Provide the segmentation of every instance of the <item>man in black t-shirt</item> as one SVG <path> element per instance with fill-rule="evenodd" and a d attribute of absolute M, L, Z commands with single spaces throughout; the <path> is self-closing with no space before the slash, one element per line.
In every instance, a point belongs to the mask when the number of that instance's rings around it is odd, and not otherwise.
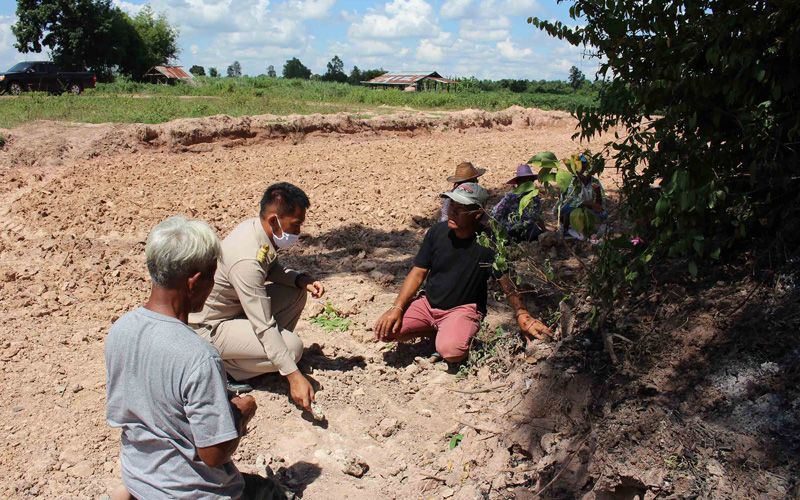
<path fill-rule="evenodd" d="M 436 335 L 436 350 L 447 362 L 458 362 L 466 359 L 471 338 L 476 334 L 486 313 L 488 279 L 492 276 L 493 251 L 478 244 L 476 235 L 480 229 L 488 194 L 485 189 L 475 183 L 465 183 L 442 195 L 450 199 L 447 222 L 437 223 L 429 229 L 414 260 L 414 266 L 407 276 L 393 305 L 378 320 L 374 328 L 378 341 L 404 341 L 421 336 Z M 508 276 L 499 276 L 499 281 L 513 308 L 519 326 L 523 332 L 540 339 L 551 335 L 549 328 L 540 321 L 531 317 Z M 415 295 L 427 277 L 424 293 L 415 299 Z"/>

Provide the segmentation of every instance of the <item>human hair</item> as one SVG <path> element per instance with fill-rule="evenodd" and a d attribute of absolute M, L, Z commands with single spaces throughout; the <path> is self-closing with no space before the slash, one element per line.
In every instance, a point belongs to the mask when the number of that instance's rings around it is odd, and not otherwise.
<path fill-rule="evenodd" d="M 219 239 L 215 232 L 206 222 L 177 215 L 168 218 L 154 227 L 148 236 L 145 249 L 147 267 L 153 283 L 164 288 L 175 288 L 179 283 L 195 273 L 208 271 L 220 256 L 221 248 Z"/>
<path fill-rule="evenodd" d="M 310 206 L 310 200 L 304 191 L 291 183 L 283 182 L 270 185 L 265 191 L 260 203 L 260 209 L 259 216 L 264 217 L 268 208 L 275 205 L 277 214 L 281 216 L 294 212 L 298 208 L 308 209 Z"/>

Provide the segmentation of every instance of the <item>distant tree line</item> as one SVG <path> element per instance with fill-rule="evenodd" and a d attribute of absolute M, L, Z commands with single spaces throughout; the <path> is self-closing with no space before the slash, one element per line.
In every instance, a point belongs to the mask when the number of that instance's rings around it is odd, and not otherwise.
<path fill-rule="evenodd" d="M 357 85 L 364 81 L 369 80 L 385 73 L 384 69 L 361 70 L 355 65 L 348 75 L 344 70 L 344 64 L 339 56 L 334 56 L 327 65 L 325 73 L 321 75 L 315 74 L 296 57 L 290 59 L 285 62 L 282 68 L 281 77 L 288 79 L 299 79 L 329 81 Z M 227 68 L 226 75 L 233 78 L 242 76 L 241 63 L 235 61 Z M 194 64 L 189 71 L 196 76 L 206 76 L 205 68 Z M 278 73 L 273 65 L 268 65 L 266 69 L 266 76 L 272 78 L 278 78 Z M 215 67 L 210 67 L 207 76 L 212 77 L 220 77 L 219 71 Z"/>
<path fill-rule="evenodd" d="M 539 80 L 511 79 L 492 80 L 488 79 L 478 79 L 474 77 L 456 79 L 459 91 L 508 91 L 516 93 L 557 94 L 572 94 L 578 92 L 592 93 L 598 91 L 601 83 L 593 83 L 588 81 L 583 73 L 574 65 L 570 70 L 566 81 L 554 80 L 555 81 Z M 376 69 L 362 70 L 354 65 L 349 74 L 345 73 L 343 60 L 336 54 L 327 64 L 325 73 L 321 75 L 315 74 L 296 57 L 291 58 L 284 63 L 281 74 L 283 78 L 327 81 L 360 85 L 361 82 L 368 81 L 387 72 L 383 69 Z M 227 68 L 227 77 L 242 77 L 241 66 L 237 60 Z M 268 65 L 266 69 L 266 76 L 277 79 L 278 73 L 273 65 Z M 190 72 L 197 76 L 205 76 L 205 69 L 200 66 L 192 66 Z M 220 76 L 216 68 L 210 68 L 207 76 L 216 77 Z"/>
<path fill-rule="evenodd" d="M 14 46 L 22 53 L 39 53 L 48 48 L 54 62 L 65 69 L 88 69 L 95 72 L 100 80 L 110 80 L 117 73 L 139 80 L 152 66 L 167 64 L 178 55 L 177 29 L 171 26 L 164 15 L 156 15 L 147 4 L 134 16 L 130 16 L 113 4 L 112 0 L 18 0 L 16 13 L 18 19 L 11 29 L 17 41 Z"/>

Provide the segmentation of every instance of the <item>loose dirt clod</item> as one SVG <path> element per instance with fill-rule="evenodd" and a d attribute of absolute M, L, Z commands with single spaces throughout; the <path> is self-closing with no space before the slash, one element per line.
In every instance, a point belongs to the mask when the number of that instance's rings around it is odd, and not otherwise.
<path fill-rule="evenodd" d="M 364 460 L 359 457 L 355 456 L 351 456 L 346 459 L 343 465 L 342 471 L 346 474 L 357 478 L 361 478 L 369 470 L 369 466 Z"/>

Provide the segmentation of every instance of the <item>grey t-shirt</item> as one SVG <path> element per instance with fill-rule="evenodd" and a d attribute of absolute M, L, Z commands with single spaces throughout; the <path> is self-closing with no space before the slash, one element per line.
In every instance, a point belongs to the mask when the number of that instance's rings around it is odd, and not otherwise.
<path fill-rule="evenodd" d="M 140 308 L 122 316 L 112 327 L 104 344 L 107 375 L 107 419 L 110 426 L 122 428 L 121 462 L 123 482 L 131 494 L 140 499 L 171 498 L 240 498 L 244 485 L 242 477 L 232 461 L 217 468 L 207 466 L 197 454 L 196 447 L 209 447 L 238 437 L 233 413 L 227 396 L 224 369 L 218 352 L 179 320 Z"/>

